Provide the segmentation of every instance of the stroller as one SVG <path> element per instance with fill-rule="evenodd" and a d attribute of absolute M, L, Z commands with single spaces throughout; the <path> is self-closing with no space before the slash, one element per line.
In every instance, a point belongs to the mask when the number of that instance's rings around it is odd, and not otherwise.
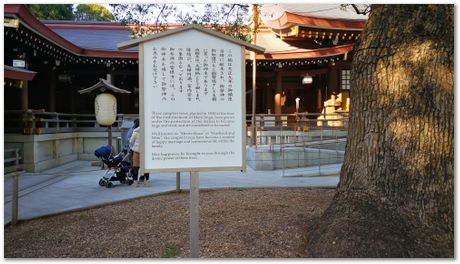
<path fill-rule="evenodd" d="M 118 181 L 122 184 L 126 184 L 130 185 L 134 182 L 130 174 L 130 170 L 131 166 L 130 162 L 126 161 L 127 157 L 128 157 L 127 150 L 124 150 L 118 154 L 114 156 L 111 155 L 112 150 L 112 146 L 101 146 L 95 150 L 95 156 L 100 159 L 106 166 L 107 164 L 108 169 L 104 175 L 99 181 L 99 185 L 109 188 L 113 186 L 112 181 Z"/>

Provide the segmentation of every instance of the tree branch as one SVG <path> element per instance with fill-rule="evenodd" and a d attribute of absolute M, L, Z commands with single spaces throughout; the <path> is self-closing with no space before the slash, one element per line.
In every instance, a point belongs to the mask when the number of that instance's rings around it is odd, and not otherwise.
<path fill-rule="evenodd" d="M 369 7 L 367 4 L 366 7 L 364 10 L 360 10 L 356 5 L 357 4 L 351 4 L 351 5 L 357 14 L 366 15 L 368 12 L 369 14 L 370 9 L 369 11 Z"/>
<path fill-rule="evenodd" d="M 234 8 L 237 4 L 233 4 L 228 12 L 227 12 L 225 21 L 228 22 L 228 18 L 230 14 Z"/>
<path fill-rule="evenodd" d="M 157 17 L 155 24 L 158 26 L 158 22 L 160 18 L 160 17 L 165 9 L 166 8 L 166 4 L 164 4 L 161 9 Z"/>

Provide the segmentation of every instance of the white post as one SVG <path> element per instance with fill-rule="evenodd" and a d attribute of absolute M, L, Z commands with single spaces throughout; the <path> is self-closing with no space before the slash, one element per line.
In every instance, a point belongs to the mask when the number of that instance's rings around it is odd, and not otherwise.
<path fill-rule="evenodd" d="M 190 174 L 190 253 L 192 258 L 199 258 L 199 172 L 193 170 Z"/>

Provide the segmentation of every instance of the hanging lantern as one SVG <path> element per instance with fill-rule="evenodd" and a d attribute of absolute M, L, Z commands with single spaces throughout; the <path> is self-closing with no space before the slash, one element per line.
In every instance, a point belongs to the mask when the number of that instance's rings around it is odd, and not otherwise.
<path fill-rule="evenodd" d="M 77 91 L 81 94 L 95 92 L 99 92 L 95 99 L 95 109 L 96 121 L 101 125 L 108 126 L 107 130 L 108 134 L 108 145 L 112 146 L 112 124 L 116 121 L 117 113 L 117 106 L 116 97 L 112 93 L 119 94 L 129 94 L 132 92 L 125 90 L 121 89 L 117 87 L 110 83 L 111 75 L 107 73 L 107 80 L 100 78 L 99 82 L 88 88 Z M 107 93 L 106 91 L 110 91 L 111 93 Z"/>
<path fill-rule="evenodd" d="M 302 84 L 306 85 L 307 84 L 311 84 L 313 81 L 313 77 L 308 75 L 309 74 L 305 75 L 302 79 Z"/>
<path fill-rule="evenodd" d="M 101 125 L 108 126 L 112 125 L 115 122 L 117 114 L 117 105 L 116 98 L 114 95 L 107 93 L 102 93 L 98 95 L 97 95 L 95 99 L 95 113 L 97 122 Z"/>

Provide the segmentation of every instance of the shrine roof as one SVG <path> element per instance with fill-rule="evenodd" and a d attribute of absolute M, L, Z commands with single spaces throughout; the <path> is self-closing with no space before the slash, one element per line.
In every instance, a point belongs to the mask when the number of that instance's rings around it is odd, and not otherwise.
<path fill-rule="evenodd" d="M 262 19 L 266 25 L 274 29 L 281 29 L 296 25 L 307 27 L 315 28 L 351 30 L 362 29 L 367 21 L 367 15 L 357 14 L 351 6 L 342 7 L 340 4 L 262 4 L 260 8 L 260 14 Z"/>
<path fill-rule="evenodd" d="M 23 5 L 19 4 L 4 4 L 4 17 L 17 18 L 20 20 L 20 24 L 47 40 L 61 47 L 71 53 L 80 56 L 108 57 L 123 58 L 137 58 L 137 52 L 129 51 L 123 51 L 103 49 L 87 48 L 79 46 L 77 43 L 70 41 L 56 32 L 32 15 L 28 9 Z M 94 42 L 103 42 L 103 39 L 100 38 Z M 68 23 L 72 23 L 74 21 L 67 21 Z M 81 36 L 79 37 L 86 38 Z"/>
<path fill-rule="evenodd" d="M 13 67 L 6 65 L 4 65 L 4 78 L 6 79 L 19 80 L 24 80 L 28 81 L 32 80 L 35 76 L 37 72 L 19 68 Z"/>
<path fill-rule="evenodd" d="M 86 56 L 112 58 L 131 58 L 136 59 L 138 55 L 136 44 L 123 51 L 117 50 L 117 43 L 126 42 L 132 44 L 139 40 L 131 40 L 130 35 L 129 28 L 120 23 L 112 22 L 93 22 L 71 21 L 39 21 L 22 5 L 12 4 L 14 5 L 5 5 L 4 15 L 20 18 L 22 24 L 43 37 L 79 56 Z M 257 56 L 258 59 L 294 59 L 312 58 L 312 56 L 331 56 L 328 54 L 342 54 L 352 49 L 353 45 L 342 46 L 337 46 L 329 48 L 315 49 L 303 49 L 293 46 L 279 38 L 272 30 L 273 28 L 262 25 L 257 36 L 257 41 L 256 45 L 265 49 L 265 53 Z M 285 10 L 282 12 L 274 13 L 268 17 L 275 18 L 277 14 L 281 16 L 286 15 L 286 10 L 294 12 L 301 13 L 300 6 L 317 8 L 326 6 L 328 5 L 308 5 L 262 4 L 261 8 L 267 8 L 271 6 L 275 10 Z M 358 16 L 353 12 L 349 12 L 351 16 Z M 250 59 L 249 52 L 246 55 L 246 59 Z M 244 45 L 255 46 L 248 43 L 244 43 Z M 355 22 L 363 23 L 365 22 L 357 20 Z M 323 13 L 316 10 L 318 14 Z M 171 25 L 172 28 L 178 25 Z M 294 7 L 299 9 L 294 11 Z"/>
<path fill-rule="evenodd" d="M 57 21 L 41 21 L 54 32 L 68 41 L 82 48 L 98 50 L 103 50 L 118 51 L 116 44 L 125 41 L 130 40 L 130 33 L 127 27 L 124 26 L 119 23 L 95 22 Z M 138 48 L 133 48 L 128 51 L 136 51 Z"/>

